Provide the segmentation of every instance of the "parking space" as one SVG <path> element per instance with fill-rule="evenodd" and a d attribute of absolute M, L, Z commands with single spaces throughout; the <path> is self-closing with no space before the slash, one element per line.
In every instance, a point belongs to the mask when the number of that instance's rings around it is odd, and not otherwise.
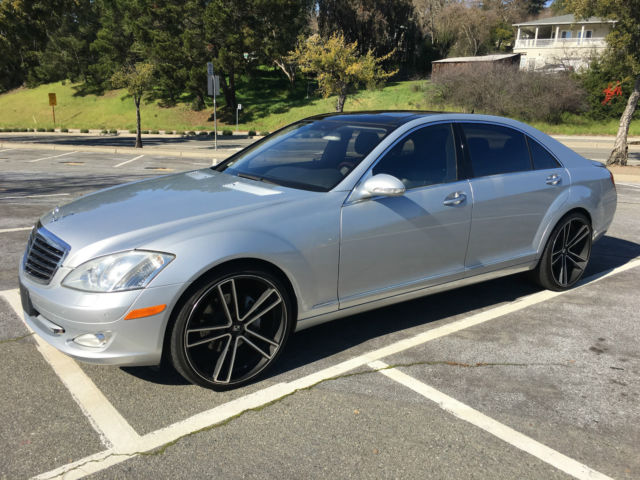
<path fill-rule="evenodd" d="M 53 477 L 142 478 L 154 477 L 305 478 L 639 478 L 640 466 L 636 445 L 640 444 L 640 355 L 636 346 L 640 332 L 637 291 L 640 274 L 639 184 L 618 185 L 619 203 L 614 223 L 606 237 L 594 246 L 592 260 L 583 286 L 562 294 L 541 291 L 521 276 L 505 278 L 346 318 L 295 334 L 275 368 L 258 383 L 220 394 L 187 384 L 170 368 L 121 368 L 78 364 L 42 345 L 26 329 L 17 314 L 17 267 L 31 226 L 43 212 L 82 194 L 122 182 L 206 166 L 206 160 L 135 154 L 69 153 L 21 150 L 0 152 L 0 366 L 5 381 L 0 400 L 0 478 Z"/>

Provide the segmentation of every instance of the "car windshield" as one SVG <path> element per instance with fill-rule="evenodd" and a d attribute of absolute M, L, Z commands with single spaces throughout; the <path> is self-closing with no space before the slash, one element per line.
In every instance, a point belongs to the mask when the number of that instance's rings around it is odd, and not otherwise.
<path fill-rule="evenodd" d="M 346 121 L 308 120 L 290 125 L 235 155 L 215 169 L 241 177 L 301 189 L 317 191 L 329 191 L 351 172 L 374 147 L 391 131 L 392 127 L 359 123 L 350 123 Z"/>

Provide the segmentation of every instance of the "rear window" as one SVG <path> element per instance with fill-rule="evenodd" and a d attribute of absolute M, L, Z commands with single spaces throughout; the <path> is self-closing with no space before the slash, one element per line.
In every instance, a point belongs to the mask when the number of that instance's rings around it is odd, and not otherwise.
<path fill-rule="evenodd" d="M 476 177 L 531 170 L 531 161 L 524 134 L 510 128 L 491 124 L 462 124 L 462 128 L 466 138 L 473 174 Z"/>
<path fill-rule="evenodd" d="M 537 142 L 529 137 L 527 137 L 528 144 L 531 152 L 531 156 L 533 161 L 534 167 L 537 170 L 558 168 L 560 166 L 556 159 L 543 147 Z"/>

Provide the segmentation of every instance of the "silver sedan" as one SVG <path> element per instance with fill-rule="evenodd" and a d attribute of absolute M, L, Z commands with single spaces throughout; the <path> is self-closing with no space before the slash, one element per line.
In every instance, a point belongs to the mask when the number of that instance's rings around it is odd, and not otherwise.
<path fill-rule="evenodd" d="M 584 158 L 530 126 L 504 118 L 475 115 L 410 112 L 369 112 L 317 116 L 289 125 L 213 167 L 132 183 L 94 193 L 43 215 L 31 234 L 19 273 L 25 320 L 38 334 L 61 351 L 82 361 L 119 365 L 157 365 L 166 357 L 187 380 L 211 389 L 226 389 L 250 382 L 275 362 L 292 332 L 341 317 L 487 279 L 527 271 L 543 287 L 559 291 L 571 287 L 581 278 L 589 260 L 592 244 L 608 230 L 616 207 L 615 185 L 608 170 Z"/>

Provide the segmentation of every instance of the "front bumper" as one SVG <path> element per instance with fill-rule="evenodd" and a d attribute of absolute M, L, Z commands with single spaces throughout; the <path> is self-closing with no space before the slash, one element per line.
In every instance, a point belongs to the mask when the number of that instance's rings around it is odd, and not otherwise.
<path fill-rule="evenodd" d="M 125 366 L 158 365 L 161 360 L 165 332 L 172 308 L 181 291 L 181 285 L 160 286 L 124 292 L 90 293 L 62 287 L 60 283 L 70 269 L 60 268 L 48 286 L 32 281 L 21 268 L 19 275 L 24 306 L 26 294 L 33 309 L 25 308 L 24 316 L 26 323 L 42 338 L 54 347 L 66 354 L 84 362 Z M 147 307 L 160 304 L 167 304 L 165 311 L 152 316 L 130 320 L 123 319 L 130 310 Z M 87 347 L 77 343 L 73 340 L 82 334 L 104 334 L 107 339 L 106 345 L 98 347 Z"/>

